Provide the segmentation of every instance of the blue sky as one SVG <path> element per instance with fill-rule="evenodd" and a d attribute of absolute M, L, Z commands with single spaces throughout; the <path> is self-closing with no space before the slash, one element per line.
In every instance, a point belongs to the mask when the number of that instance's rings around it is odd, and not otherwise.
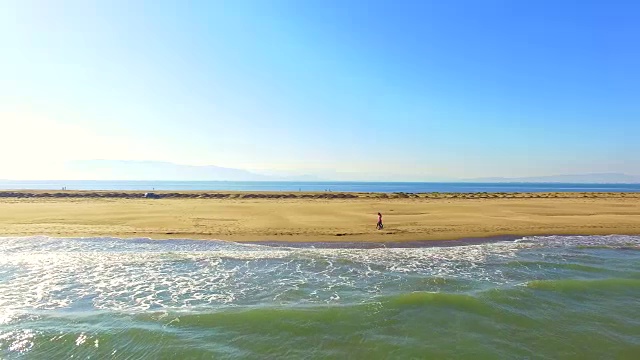
<path fill-rule="evenodd" d="M 142 1 L 3 1 L 0 16 L 0 115 L 3 131 L 0 164 L 0 178 L 65 178 L 64 165 L 68 161 L 94 159 L 149 160 L 250 169 L 266 173 L 312 174 L 331 179 L 372 180 L 425 180 L 504 176 L 509 177 L 600 172 L 621 172 L 640 176 L 640 5 L 626 1 L 255 1 L 184 2 Z"/>

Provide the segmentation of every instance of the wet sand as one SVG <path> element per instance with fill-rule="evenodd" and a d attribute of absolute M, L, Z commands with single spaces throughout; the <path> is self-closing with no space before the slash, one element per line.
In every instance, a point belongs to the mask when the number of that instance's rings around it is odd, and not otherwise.
<path fill-rule="evenodd" d="M 370 241 L 381 242 L 466 239 L 491 237 L 560 234 L 602 235 L 607 234 L 640 234 L 640 193 L 504 193 L 448 194 L 440 193 L 418 194 L 246 192 L 158 192 L 160 199 L 144 199 L 141 192 L 73 191 L 60 192 L 42 191 L 0 191 L 0 236 L 20 236 L 43 235 L 56 236 L 127 237 L 214 239 L 242 241 L 339 242 Z M 385 228 L 381 231 L 374 230 L 378 211 L 382 212 Z"/>

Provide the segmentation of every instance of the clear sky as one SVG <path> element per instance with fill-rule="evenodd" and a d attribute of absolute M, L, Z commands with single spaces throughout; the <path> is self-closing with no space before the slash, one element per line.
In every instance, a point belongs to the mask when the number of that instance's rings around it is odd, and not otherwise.
<path fill-rule="evenodd" d="M 329 179 L 388 180 L 423 180 L 501 176 L 507 177 L 604 172 L 640 173 L 640 2 L 631 1 L 316 1 L 306 0 L 278 1 L 0 1 L 0 178 L 64 178 L 63 163 L 75 160 L 100 159 L 169 161 L 182 164 L 211 165 L 296 174 L 315 174 Z"/>

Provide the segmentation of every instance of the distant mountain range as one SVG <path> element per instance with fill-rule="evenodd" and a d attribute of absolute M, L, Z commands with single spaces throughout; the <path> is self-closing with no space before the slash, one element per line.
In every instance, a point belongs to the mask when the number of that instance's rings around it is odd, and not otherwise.
<path fill-rule="evenodd" d="M 67 171 L 76 179 L 130 180 L 162 180 L 185 181 L 320 181 L 315 176 L 286 176 L 264 175 L 240 169 L 211 166 L 200 166 L 184 165 L 167 162 L 153 161 L 98 160 L 85 160 L 81 161 L 74 161 L 67 164 Z"/>
<path fill-rule="evenodd" d="M 295 176 L 277 175 L 268 175 L 241 169 L 212 166 L 196 166 L 157 161 L 100 160 L 82 160 L 68 163 L 66 169 L 71 178 L 87 180 L 95 179 L 108 180 L 138 180 L 209 181 L 323 181 L 323 179 L 310 175 Z M 492 177 L 458 180 L 452 179 L 448 182 L 487 182 L 498 183 L 515 182 L 538 183 L 640 183 L 640 177 L 617 173 L 596 173 L 592 174 L 561 175 L 549 176 L 508 178 L 504 177 Z"/>
<path fill-rule="evenodd" d="M 507 182 L 547 183 L 640 183 L 640 177 L 618 173 L 595 173 L 593 174 L 558 175 L 550 176 L 528 177 L 511 178 L 499 177 L 494 177 L 470 179 L 464 180 L 466 182 L 496 182 L 500 183 Z"/>

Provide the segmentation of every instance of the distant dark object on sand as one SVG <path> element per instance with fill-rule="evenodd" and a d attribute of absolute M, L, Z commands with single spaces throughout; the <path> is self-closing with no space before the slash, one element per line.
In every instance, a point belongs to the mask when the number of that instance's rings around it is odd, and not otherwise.
<path fill-rule="evenodd" d="M 156 199 L 160 198 L 160 196 L 156 194 L 151 192 L 148 192 L 143 195 L 144 198 Z"/>

